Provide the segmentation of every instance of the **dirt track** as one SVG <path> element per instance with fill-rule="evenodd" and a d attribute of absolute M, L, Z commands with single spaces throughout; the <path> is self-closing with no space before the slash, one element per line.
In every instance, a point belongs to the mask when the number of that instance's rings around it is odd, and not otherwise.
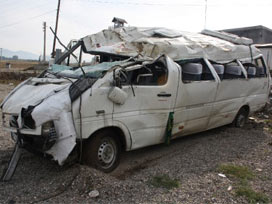
<path fill-rule="evenodd" d="M 130 152 L 124 153 L 119 167 L 112 174 L 105 174 L 88 167 L 77 164 L 60 167 L 55 162 L 24 152 L 14 176 L 10 182 L 0 183 L 0 203 L 82 203 L 198 203 L 248 203 L 245 197 L 235 196 L 236 180 L 231 177 L 224 178 L 219 176 L 218 165 L 229 163 L 248 167 L 255 175 L 254 179 L 250 180 L 249 184 L 255 191 L 263 193 L 269 197 L 272 203 L 272 137 L 267 123 L 272 122 L 265 119 L 266 123 L 250 120 L 244 129 L 239 129 L 227 126 L 175 140 L 170 146 L 158 145 Z M 0 128 L 0 173 L 7 164 L 12 151 L 13 144 L 8 135 Z M 170 190 L 154 187 L 150 181 L 155 175 L 167 175 L 180 183 L 179 187 Z M 0 88 L 0 99 L 14 87 L 2 84 Z M 100 195 L 96 198 L 91 198 L 88 193 L 93 190 L 98 190 Z M 228 190 L 231 185 L 232 189 Z"/>

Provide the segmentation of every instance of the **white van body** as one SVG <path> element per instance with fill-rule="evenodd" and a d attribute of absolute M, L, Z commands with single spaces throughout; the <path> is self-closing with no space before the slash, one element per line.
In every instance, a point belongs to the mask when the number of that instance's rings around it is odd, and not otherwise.
<path fill-rule="evenodd" d="M 160 28 L 145 29 L 132 27 L 115 30 L 103 30 L 103 38 L 100 33 L 85 37 L 81 41 L 84 52 L 98 55 L 123 56 L 130 57 L 138 54 L 138 58 L 128 59 L 118 62 L 105 62 L 95 66 L 107 67 L 106 72 L 95 79 L 60 77 L 60 73 L 70 74 L 75 72 L 71 70 L 58 71 L 56 75 L 49 72 L 38 78 L 32 78 L 24 82 L 14 89 L 2 103 L 4 128 L 12 133 L 13 138 L 20 135 L 21 139 L 28 141 L 32 141 L 31 145 L 35 147 L 35 138 L 42 137 L 46 132 L 46 139 L 53 137 L 54 143 L 45 152 L 52 155 L 60 164 L 64 162 L 78 141 L 88 140 L 102 131 L 117 135 L 123 148 L 127 151 L 165 142 L 169 130 L 171 139 L 186 135 L 203 131 L 232 123 L 241 109 L 246 112 L 246 116 L 264 107 L 268 100 L 270 85 L 270 76 L 262 56 L 256 48 L 250 45 L 250 40 L 221 34 L 217 36 L 216 32 L 206 32 L 194 35 Z M 188 62 L 204 70 L 199 76 L 199 80 L 185 80 L 184 66 L 188 66 Z M 219 76 L 214 66 L 219 65 L 226 70 L 228 66 L 236 67 L 242 73 L 236 78 Z M 247 71 L 249 66 L 256 68 L 262 67 L 262 74 L 250 78 Z M 170 115 L 174 117 L 170 129 L 168 129 Z M 107 144 L 97 147 L 106 152 Z M 204 79 L 204 73 L 210 73 L 209 79 Z M 92 69 L 83 68 L 87 75 Z M 160 77 L 164 77 L 162 82 L 158 82 Z M 110 152 L 114 150 L 109 147 Z"/>

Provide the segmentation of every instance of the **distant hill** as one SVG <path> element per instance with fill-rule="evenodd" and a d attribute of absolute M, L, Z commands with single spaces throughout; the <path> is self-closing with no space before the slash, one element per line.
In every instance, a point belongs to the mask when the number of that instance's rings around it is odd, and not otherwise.
<path fill-rule="evenodd" d="M 18 59 L 24 59 L 37 60 L 39 59 L 39 55 L 34 54 L 34 53 L 23 51 L 12 51 L 7 49 L 3 49 L 2 54 L 2 56 L 10 58 L 14 56 L 15 55 L 16 55 L 20 58 Z"/>

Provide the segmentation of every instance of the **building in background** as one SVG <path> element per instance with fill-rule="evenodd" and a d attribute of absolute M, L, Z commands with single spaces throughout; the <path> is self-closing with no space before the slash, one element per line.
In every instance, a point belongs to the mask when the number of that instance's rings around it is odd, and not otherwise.
<path fill-rule="evenodd" d="M 239 36 L 246 37 L 252 39 L 257 48 L 259 48 L 263 54 L 266 60 L 266 62 L 270 70 L 272 69 L 272 30 L 264 26 L 260 25 L 256 26 L 248 27 L 229 29 L 222 30 L 222 31 L 234 34 Z"/>
<path fill-rule="evenodd" d="M 12 58 L 12 60 L 18 60 L 19 59 L 18 55 L 13 55 Z"/>

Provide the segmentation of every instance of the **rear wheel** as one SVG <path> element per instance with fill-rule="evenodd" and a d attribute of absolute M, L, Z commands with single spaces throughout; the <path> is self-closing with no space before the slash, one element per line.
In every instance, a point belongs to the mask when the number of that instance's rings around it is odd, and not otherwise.
<path fill-rule="evenodd" d="M 85 143 L 84 147 L 83 156 L 83 161 L 88 165 L 90 165 L 104 172 L 110 172 L 112 171 L 118 166 L 120 158 L 120 143 L 117 136 L 113 133 L 109 131 L 104 131 L 97 133 L 95 136 Z"/>
<path fill-rule="evenodd" d="M 236 116 L 234 122 L 233 120 L 233 125 L 236 127 L 240 128 L 244 127 L 245 124 L 248 118 L 248 112 L 245 108 L 241 108 L 243 109 L 240 109 Z"/>

